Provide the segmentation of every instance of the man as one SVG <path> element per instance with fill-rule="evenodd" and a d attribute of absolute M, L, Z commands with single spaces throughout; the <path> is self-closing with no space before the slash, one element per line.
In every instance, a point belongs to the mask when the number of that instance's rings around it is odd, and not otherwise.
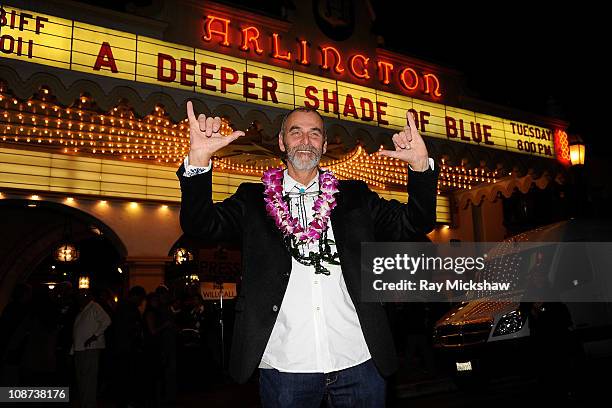
<path fill-rule="evenodd" d="M 395 151 L 382 150 L 379 154 L 400 159 L 409 164 L 409 204 L 381 199 L 361 181 L 336 181 L 331 173 L 321 172 L 318 166 L 327 144 L 322 117 L 316 110 L 299 107 L 285 116 L 278 137 L 279 149 L 286 154 L 286 170 L 269 170 L 263 177 L 264 184 L 242 183 L 234 195 L 220 203 L 213 204 L 211 158 L 215 152 L 245 134 L 241 130 L 224 137 L 219 132 L 221 119 L 194 115 L 192 102 L 187 102 L 191 144 L 189 155 L 177 172 L 182 188 L 181 225 L 185 233 L 211 242 L 224 241 L 241 243 L 243 252 L 242 288 L 235 305 L 236 316 L 229 368 L 231 376 L 241 383 L 246 382 L 256 368 L 260 368 L 260 393 L 264 407 L 318 407 L 323 399 L 335 406 L 383 407 L 385 398 L 384 378 L 397 370 L 397 359 L 384 308 L 380 303 L 361 303 L 360 272 L 360 243 L 371 241 L 404 241 L 430 231 L 434 227 L 437 176 L 412 116 L 408 115 L 408 126 L 393 136 Z"/>
<path fill-rule="evenodd" d="M 80 311 L 76 317 L 73 328 L 73 348 L 75 359 L 75 364 L 76 378 L 78 386 L 80 406 L 84 408 L 97 407 L 97 391 L 98 369 L 99 361 L 101 350 L 105 348 L 105 343 L 104 332 L 111 323 L 111 319 L 101 306 L 86 292 L 81 292 L 78 296 Z"/>
<path fill-rule="evenodd" d="M 172 306 L 174 300 L 168 288 L 164 285 L 159 285 L 154 292 L 159 296 L 160 303 L 159 308 L 159 324 L 161 328 L 159 335 L 161 351 L 162 379 L 162 398 L 165 405 L 172 405 L 175 403 L 177 388 L 176 378 L 177 374 L 177 329 L 175 319 L 175 313 Z"/>

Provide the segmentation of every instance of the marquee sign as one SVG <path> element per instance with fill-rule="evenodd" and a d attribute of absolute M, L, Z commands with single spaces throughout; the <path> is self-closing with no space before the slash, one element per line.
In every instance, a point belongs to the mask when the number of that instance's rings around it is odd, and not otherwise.
<path fill-rule="evenodd" d="M 313 46 L 308 40 L 299 38 L 294 41 L 285 41 L 278 32 L 270 32 L 267 36 L 258 26 L 241 24 L 238 30 L 231 19 L 208 13 L 204 18 L 202 40 L 207 43 L 224 47 L 236 47 L 242 51 L 251 54 L 261 55 L 267 53 L 273 62 L 281 63 L 285 66 L 295 64 L 306 66 L 316 63 L 322 71 L 331 71 L 340 75 L 348 73 L 353 80 L 367 80 L 375 76 L 381 85 L 389 85 L 392 81 L 399 84 L 402 90 L 410 94 L 417 91 L 436 99 L 442 96 L 440 80 L 433 72 L 418 72 L 411 66 L 400 66 L 392 61 L 381 58 L 373 58 L 362 53 L 353 53 L 345 56 L 335 47 L 331 45 L 325 45 Z"/>
<path fill-rule="evenodd" d="M 423 135 L 457 142 L 555 159 L 554 130 L 497 117 L 332 79 L 210 51 L 167 42 L 135 34 L 92 25 L 49 15 L 3 6 L 0 10 L 0 57 L 131 81 L 181 89 L 201 95 L 212 95 L 224 98 L 285 109 L 303 106 L 317 108 L 325 116 L 396 130 L 406 125 L 405 110 L 415 112 L 419 129 Z M 334 70 L 347 63 L 357 75 L 369 75 L 367 57 L 356 53 L 344 62 L 331 51 L 320 49 L 321 63 Z M 216 41 L 224 42 L 223 25 L 206 18 L 203 36 Z M 253 30 L 247 30 L 245 46 L 257 49 L 256 34 Z M 441 92 L 432 78 L 416 75 L 417 80 L 430 84 L 429 92 Z M 288 51 L 277 48 L 278 55 L 287 55 Z"/>

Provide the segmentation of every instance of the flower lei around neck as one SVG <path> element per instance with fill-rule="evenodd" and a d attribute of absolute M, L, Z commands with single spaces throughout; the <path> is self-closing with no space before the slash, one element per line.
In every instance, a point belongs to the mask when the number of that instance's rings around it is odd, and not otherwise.
<path fill-rule="evenodd" d="M 283 195 L 283 168 L 273 168 L 266 171 L 261 179 L 265 186 L 264 197 L 267 213 L 274 219 L 276 226 L 282 234 L 284 243 L 291 255 L 301 264 L 315 267 L 315 273 L 329 275 L 330 271 L 322 265 L 323 261 L 335 265 L 340 265 L 338 253 L 332 253 L 330 244 L 335 244 L 332 240 L 327 240 L 327 229 L 331 212 L 337 204 L 334 194 L 338 192 L 338 181 L 330 171 L 319 172 L 319 194 L 314 203 L 313 208 L 315 214 L 312 220 L 305 229 L 297 219 L 291 215 L 288 204 L 289 198 Z M 315 242 L 318 241 L 318 252 L 310 251 L 307 256 L 303 255 L 298 248 Z"/>

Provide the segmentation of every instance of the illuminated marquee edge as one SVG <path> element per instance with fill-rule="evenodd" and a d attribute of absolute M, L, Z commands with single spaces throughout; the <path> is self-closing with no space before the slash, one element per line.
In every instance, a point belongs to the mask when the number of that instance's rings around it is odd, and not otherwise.
<path fill-rule="evenodd" d="M 295 77 L 302 77 L 308 83 L 325 83 L 335 86 L 334 95 L 337 99 L 344 97 L 343 111 L 344 119 L 339 112 L 333 113 L 341 107 L 338 102 L 332 103 L 332 112 L 327 111 L 327 116 L 334 116 L 341 120 L 356 121 L 370 125 L 397 130 L 402 128 L 404 119 L 398 111 L 413 109 L 417 115 L 417 121 L 424 135 L 453 141 L 499 149 L 525 154 L 550 158 L 555 158 L 557 150 L 554 145 L 553 130 L 518 122 L 511 121 L 445 105 L 428 102 L 396 94 L 387 93 L 373 89 L 294 71 L 285 70 L 284 74 L 291 73 L 293 80 L 291 86 L 294 103 L 284 105 L 260 99 L 254 100 L 248 97 L 250 85 L 246 69 L 242 87 L 246 89 L 247 96 L 242 97 L 238 94 L 231 95 L 231 92 L 212 94 L 218 96 L 226 97 L 252 103 L 289 109 L 298 105 L 296 98 L 297 94 L 296 89 L 302 88 L 306 92 L 305 105 L 308 99 L 313 104 L 312 91 L 309 98 L 306 89 L 314 85 L 303 87 L 295 82 Z M 136 48 L 121 51 L 134 54 L 133 64 L 135 68 L 133 82 L 146 82 L 168 87 L 183 88 L 198 93 L 195 85 L 191 87 L 175 83 L 177 75 L 175 70 L 173 81 L 167 82 L 160 81 L 159 66 L 157 66 L 158 78 L 146 78 L 138 76 L 138 67 L 147 65 L 137 60 L 141 52 L 138 42 L 148 43 L 158 49 L 165 47 L 173 49 L 180 54 L 193 55 L 195 61 L 198 54 L 245 65 L 272 72 L 283 73 L 283 69 L 270 65 L 252 62 L 246 59 L 239 59 L 221 54 L 157 40 L 133 34 L 118 31 L 50 16 L 69 23 L 72 28 L 70 38 L 70 49 L 63 50 L 71 55 L 68 69 L 121 79 L 117 72 L 104 71 L 102 68 L 110 63 L 108 48 L 104 42 L 97 44 L 98 54 L 89 56 L 95 58 L 97 64 L 106 57 L 106 62 L 96 70 L 89 66 L 89 70 L 77 66 L 72 57 L 83 54 L 76 51 L 73 45 L 73 41 L 81 41 L 74 36 L 75 26 L 82 30 L 89 30 L 103 36 L 122 37 L 127 40 L 134 42 Z M 357 111 L 354 101 L 349 103 L 350 92 L 355 93 L 355 101 L 359 95 L 374 95 L 373 100 L 363 97 L 359 98 L 362 112 L 365 112 L 364 104 L 371 104 L 374 99 L 377 107 L 377 119 L 375 123 L 370 120 L 365 123 L 356 117 L 348 117 L 347 110 L 350 114 Z M 537 144 L 528 138 L 524 140 L 517 136 L 512 139 L 506 136 L 507 129 L 510 125 L 513 133 L 516 131 L 521 132 L 526 136 L 528 131 L 533 135 L 539 132 L 546 132 L 548 145 Z M 378 111 L 379 103 L 389 107 L 392 101 L 402 106 L 393 106 L 394 113 L 385 112 L 390 120 L 380 120 L 380 115 Z M 488 146 L 480 141 L 487 140 L 487 127 L 490 135 L 493 130 L 504 135 L 502 144 L 502 137 L 497 136 L 499 143 Z M 37 19 L 36 29 L 30 30 L 29 35 L 41 35 L 43 29 L 39 27 L 38 18 L 43 14 L 37 13 L 32 13 Z M 6 24 L 0 30 L 0 35 L 4 38 L 14 32 L 19 33 L 17 28 L 7 28 Z M 39 58 L 35 63 L 43 65 L 57 66 L 51 59 L 43 60 Z M 423 115 L 424 111 L 416 109 L 426 108 L 439 111 L 439 115 Z M 544 147 L 547 153 L 543 154 L 535 153 L 536 145 L 540 150 Z M 7 11 L 15 10 L 18 14 L 27 12 L 20 9 L 6 8 Z M 432 124 L 433 120 L 439 122 L 444 114 L 444 126 L 439 123 Z M 436 128 L 432 131 L 425 128 L 427 123 Z M 508 141 L 517 143 L 518 147 L 510 147 Z M 484 121 L 497 122 L 490 125 L 485 125 Z M 466 134 L 471 132 L 471 138 L 479 142 L 470 141 L 470 136 Z M 240 85 L 237 79 L 232 85 Z M 478 121 L 483 121 L 482 130 Z M 222 78 L 211 78 L 215 80 L 222 80 Z M 388 101 L 382 103 L 379 98 Z M 183 73 L 181 73 L 181 81 L 183 81 Z M 112 56 L 119 61 L 119 57 Z M 25 33 L 28 34 L 27 25 Z M 30 44 L 41 45 L 34 42 Z M 194 79 L 198 76 L 194 73 Z M 367 113 L 373 113 L 372 109 Z M 327 102 L 325 108 L 329 107 Z M 10 58 L 17 58 L 9 55 Z M 444 128 L 444 132 L 439 129 Z M 162 64 L 162 72 L 164 68 Z"/>

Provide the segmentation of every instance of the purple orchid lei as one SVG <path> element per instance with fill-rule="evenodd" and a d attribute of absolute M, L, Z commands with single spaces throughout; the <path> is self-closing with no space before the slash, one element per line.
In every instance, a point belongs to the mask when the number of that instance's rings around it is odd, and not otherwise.
<path fill-rule="evenodd" d="M 305 229 L 296 218 L 291 215 L 288 204 L 283 198 L 283 168 L 272 168 L 264 172 L 262 179 L 265 187 L 264 198 L 267 213 L 274 221 L 276 226 L 281 232 L 288 248 L 292 255 L 302 264 L 315 266 L 315 273 L 321 273 L 329 275 L 329 271 L 320 262 L 325 261 L 332 264 L 339 264 L 337 260 L 338 254 L 332 254 L 329 244 L 326 238 L 326 234 L 331 212 L 337 205 L 334 194 L 338 192 L 338 181 L 331 171 L 322 171 L 319 176 L 319 182 L 320 192 L 313 205 L 314 215 L 313 219 Z M 319 253 L 310 252 L 308 256 L 301 255 L 297 249 L 298 245 L 307 245 L 319 240 Z"/>

